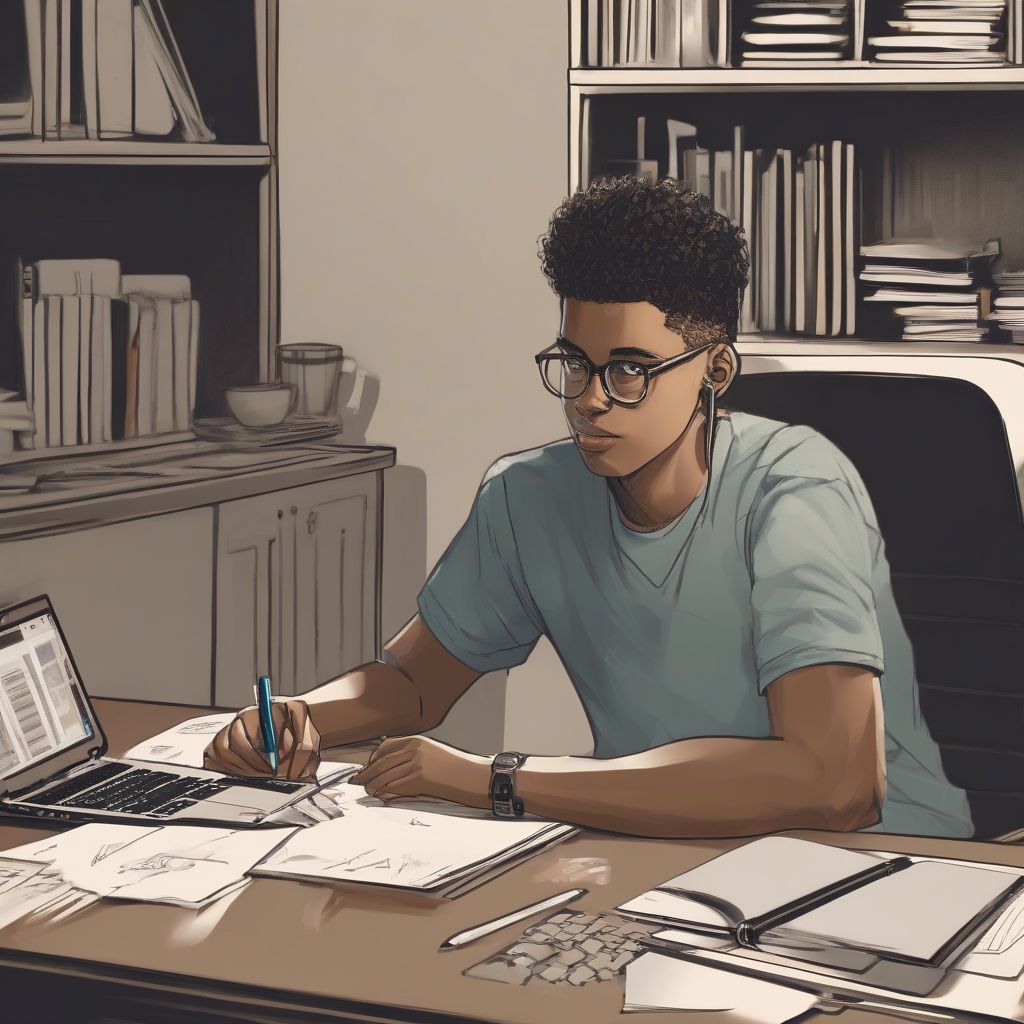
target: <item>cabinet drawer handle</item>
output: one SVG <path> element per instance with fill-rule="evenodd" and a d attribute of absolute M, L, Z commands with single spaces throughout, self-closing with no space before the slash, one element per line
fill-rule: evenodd
<path fill-rule="evenodd" d="M 315 509 L 309 511 L 307 518 L 307 529 L 309 534 L 313 534 L 316 530 L 317 522 L 317 512 Z"/>
<path fill-rule="evenodd" d="M 297 513 L 297 506 L 291 506 L 290 510 L 292 515 L 296 515 Z"/>

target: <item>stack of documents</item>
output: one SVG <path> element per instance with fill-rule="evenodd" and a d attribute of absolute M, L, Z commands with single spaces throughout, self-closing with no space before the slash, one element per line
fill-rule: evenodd
<path fill-rule="evenodd" d="M 741 33 L 741 38 L 749 47 L 742 51 L 741 67 L 810 66 L 807 62 L 835 63 L 847 57 L 850 39 L 848 22 L 849 10 L 846 0 L 762 0 L 753 5 L 750 30 Z"/>
<path fill-rule="evenodd" d="M 21 862 L 46 872 L 81 893 L 116 899 L 165 903 L 197 909 L 245 885 L 248 870 L 293 834 L 294 829 L 252 829 L 236 830 L 198 826 L 144 826 L 98 823 L 83 825 L 73 830 L 4 852 L 5 862 Z"/>
<path fill-rule="evenodd" d="M 296 834 L 251 871 L 253 875 L 324 881 L 357 881 L 445 893 L 506 863 L 527 856 L 577 831 L 571 826 L 530 817 L 516 820 L 497 819 L 488 811 L 465 807 L 442 800 L 407 799 L 386 803 L 367 795 L 365 787 L 341 781 L 360 768 L 359 764 L 324 761 L 317 769 L 317 779 L 324 785 L 317 793 L 273 816 L 274 825 L 303 826 L 304 836 Z M 221 712 L 189 720 L 137 744 L 124 755 L 129 758 L 200 767 L 207 744 L 235 715 Z"/>
<path fill-rule="evenodd" d="M 428 891 L 437 893 L 488 872 L 498 866 L 540 850 L 576 832 L 572 826 L 538 819 L 499 819 L 485 811 L 437 800 L 401 800 L 386 804 L 367 795 L 363 786 L 342 782 L 325 787 L 319 795 L 334 802 L 342 817 L 298 831 L 250 872 L 253 876 L 303 879 L 313 881 L 351 881 Z"/>
<path fill-rule="evenodd" d="M 913 64 L 970 65 L 1000 65 L 1006 62 L 1006 49 L 1003 32 L 995 31 L 1002 21 L 1006 7 L 1005 0 L 904 0 L 900 18 L 887 21 L 894 33 L 870 37 L 867 41 L 876 49 L 873 60 Z"/>
<path fill-rule="evenodd" d="M 860 246 L 860 254 L 867 258 L 859 280 L 881 286 L 865 297 L 865 301 L 891 303 L 893 315 L 903 318 L 902 340 L 977 342 L 987 340 L 989 327 L 985 320 L 990 310 L 991 289 L 988 285 L 991 260 L 1000 254 L 1000 239 L 991 239 L 983 244 L 972 240 L 892 238 L 886 241 Z"/>
<path fill-rule="evenodd" d="M 992 275 L 999 291 L 993 302 L 994 309 L 988 315 L 986 319 L 995 322 L 1009 336 L 1009 340 L 1017 344 L 1024 344 L 1024 271 L 1013 271 Z"/>

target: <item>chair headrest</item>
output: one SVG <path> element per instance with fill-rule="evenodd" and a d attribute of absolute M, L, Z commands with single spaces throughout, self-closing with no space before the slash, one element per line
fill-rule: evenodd
<path fill-rule="evenodd" d="M 875 373 L 806 371 L 741 375 L 723 398 L 723 406 L 785 422 L 810 426 L 836 444 L 857 467 L 874 505 L 893 573 L 931 573 L 999 579 L 1024 579 L 1024 529 L 1019 488 L 1002 417 L 987 392 L 970 382 L 953 378 Z"/>

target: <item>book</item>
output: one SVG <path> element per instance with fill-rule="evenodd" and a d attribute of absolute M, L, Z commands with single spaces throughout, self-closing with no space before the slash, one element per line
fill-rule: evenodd
<path fill-rule="evenodd" d="M 793 155 L 790 149 L 779 149 L 778 156 L 780 161 L 779 170 L 781 181 L 782 266 L 782 312 L 781 325 L 784 330 L 789 331 L 793 330 L 793 314 L 792 310 L 794 261 L 793 245 L 794 235 L 794 186 Z"/>
<path fill-rule="evenodd" d="M 750 149 L 744 149 L 742 155 L 741 226 L 748 241 L 750 264 L 749 282 L 744 292 L 741 313 L 740 331 L 745 333 L 758 332 L 756 312 L 758 297 L 758 274 L 757 263 L 758 241 L 756 230 L 757 218 L 754 204 L 758 189 L 755 184 L 755 152 Z"/>
<path fill-rule="evenodd" d="M 825 336 L 828 332 L 828 292 L 827 259 L 830 250 L 831 224 L 829 213 L 829 168 L 826 161 L 826 146 L 819 143 L 816 147 L 816 164 L 818 173 L 817 198 L 818 203 L 817 214 L 816 251 L 815 320 L 814 333 L 819 336 Z"/>
<path fill-rule="evenodd" d="M 801 334 L 805 328 L 806 306 L 806 278 L 805 263 L 806 241 L 806 220 L 805 169 L 802 159 L 797 156 L 794 174 L 794 231 L 793 235 L 794 265 L 793 273 L 794 281 L 792 329 Z"/>
<path fill-rule="evenodd" d="M 81 299 L 78 295 L 57 297 L 60 304 L 60 346 L 58 350 L 60 389 L 61 445 L 74 445 L 78 443 L 78 405 L 80 390 L 79 376 Z"/>
<path fill-rule="evenodd" d="M 138 9 L 141 14 L 143 30 L 150 35 L 147 42 L 174 107 L 179 123 L 182 142 L 212 142 L 216 137 L 205 124 L 196 94 L 162 4 L 160 0 L 137 0 Z"/>
<path fill-rule="evenodd" d="M 96 13 L 95 71 L 90 73 L 96 80 L 97 137 L 104 139 L 130 138 L 134 130 L 133 96 L 134 74 L 133 0 L 96 0 Z"/>
<path fill-rule="evenodd" d="M 174 105 L 162 74 L 154 35 L 141 7 L 133 7 L 134 58 L 134 131 L 136 135 L 151 136 L 167 136 L 173 133 L 177 124 Z"/>
<path fill-rule="evenodd" d="M 1005 903 L 1024 889 L 1024 875 L 965 863 L 950 863 L 856 851 L 783 836 L 771 836 L 746 843 L 668 881 L 618 907 L 619 912 L 639 920 L 708 935 L 729 937 L 748 949 L 783 948 L 796 960 L 806 951 L 810 959 L 853 968 L 880 960 L 944 969 Z"/>
<path fill-rule="evenodd" d="M 854 226 L 859 223 L 859 211 L 856 207 L 857 191 L 855 187 L 856 176 L 854 144 L 844 142 L 845 168 L 845 186 L 844 209 L 845 214 L 843 258 L 845 309 L 845 335 L 854 335 L 856 331 L 856 292 L 855 251 Z"/>
<path fill-rule="evenodd" d="M 83 445 L 99 438 L 92 438 L 91 425 L 91 407 L 94 399 L 98 402 L 99 396 L 93 393 L 92 371 L 93 367 L 92 340 L 93 312 L 93 297 L 90 293 L 78 297 L 79 311 L 78 338 L 79 342 L 77 383 L 78 393 L 78 439 Z"/>
<path fill-rule="evenodd" d="M 24 0 L 23 4 L 26 34 L 26 53 L 29 71 L 31 106 L 31 135 L 37 138 L 43 138 L 43 0 Z"/>
<path fill-rule="evenodd" d="M 45 300 L 45 321 L 44 336 L 45 340 L 46 394 L 47 423 L 46 440 L 47 446 L 58 446 L 63 443 L 61 422 L 62 412 L 61 371 L 62 341 L 62 304 L 60 295 L 46 295 Z"/>
<path fill-rule="evenodd" d="M 830 164 L 832 175 L 830 191 L 832 218 L 832 244 L 830 258 L 832 272 L 830 306 L 829 335 L 834 336 L 841 334 L 844 296 L 843 290 L 844 278 L 843 269 L 844 239 L 845 225 L 843 208 L 844 198 L 844 150 L 842 140 L 831 140 Z"/>
<path fill-rule="evenodd" d="M 60 71 L 60 37 L 61 19 L 60 8 L 61 0 L 40 0 L 41 4 L 42 75 L 43 83 L 42 95 L 43 99 L 43 138 L 55 140 L 59 138 L 60 109 L 59 105 L 61 80 Z"/>

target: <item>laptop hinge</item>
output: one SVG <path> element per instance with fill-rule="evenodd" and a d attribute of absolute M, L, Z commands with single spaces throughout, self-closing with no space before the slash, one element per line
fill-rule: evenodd
<path fill-rule="evenodd" d="M 23 785 L 13 788 L 5 789 L 0 797 L 0 799 L 18 799 L 24 794 L 49 783 L 61 781 L 70 777 L 74 773 L 99 760 L 101 753 L 100 749 L 95 748 L 90 751 L 87 759 L 65 767 L 49 774 L 37 774 Z"/>

